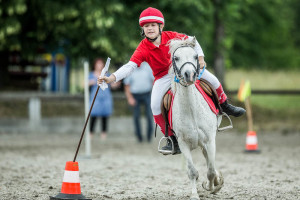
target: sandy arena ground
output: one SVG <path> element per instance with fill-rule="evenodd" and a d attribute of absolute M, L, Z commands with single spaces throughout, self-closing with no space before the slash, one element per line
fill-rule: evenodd
<path fill-rule="evenodd" d="M 150 144 L 137 144 L 132 133 L 118 137 L 117 133 L 112 133 L 105 141 L 101 141 L 99 135 L 94 136 L 92 142 L 92 155 L 90 159 L 85 158 L 85 148 L 83 143 L 77 160 L 79 164 L 81 189 L 83 194 L 87 197 L 97 200 L 103 199 L 107 200 L 116 199 L 156 199 L 160 200 L 169 199 L 189 199 L 191 189 L 184 165 L 182 155 L 172 156 L 161 156 L 157 151 L 158 137 Z M 217 135 L 217 149 L 216 164 L 218 169 L 222 171 L 225 181 L 224 187 L 215 195 L 210 194 L 201 187 L 202 182 L 206 179 L 206 163 L 199 149 L 193 152 L 194 160 L 200 175 L 198 182 L 199 195 L 201 199 L 286 199 L 294 200 L 300 199 L 300 133 L 290 133 L 286 135 L 279 133 L 258 133 L 259 148 L 262 154 L 244 154 L 244 150 L 246 134 L 240 134 L 232 132 L 228 132 Z M 70 161 L 73 159 L 81 131 L 79 133 L 69 134 L 0 134 L 0 199 L 6 200 L 33 199 L 47 199 L 51 196 L 57 195 L 60 191 L 66 161 Z"/>

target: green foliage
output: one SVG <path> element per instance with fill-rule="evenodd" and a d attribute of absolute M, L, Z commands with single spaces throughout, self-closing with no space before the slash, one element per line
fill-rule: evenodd
<path fill-rule="evenodd" d="M 10 50 L 15 49 L 20 50 L 21 48 L 18 39 L 18 35 L 20 34 L 21 30 L 21 22 L 19 21 L 19 17 L 24 14 L 27 10 L 27 6 L 26 5 L 25 0 L 12 0 L 10 1 L 6 1 L 4 2 L 0 1 L 0 17 L 1 15 L 0 22 L 1 26 L 0 27 L 0 50 L 6 49 Z"/>
<path fill-rule="evenodd" d="M 43 49 L 49 52 L 62 51 L 72 58 L 79 58 L 86 57 L 92 60 L 96 57 L 111 57 L 114 63 L 126 63 L 141 40 L 138 18 L 142 10 L 150 6 L 158 8 L 163 12 L 165 19 L 165 30 L 181 32 L 192 36 L 196 36 L 205 53 L 207 63 L 211 66 L 213 53 L 213 38 L 214 28 L 213 13 L 215 9 L 211 0 L 204 0 L 200 1 L 188 0 L 135 1 L 131 0 L 124 1 L 118 0 L 75 0 L 71 1 L 63 0 L 14 0 L 6 1 L 0 0 L 0 51 L 21 51 L 23 56 L 32 57 L 39 51 Z M 226 66 L 231 67 L 288 68 L 297 68 L 300 64 L 299 54 L 300 50 L 300 6 L 297 0 L 227 0 L 222 2 L 220 14 L 225 26 L 225 37 L 223 44 L 225 51 Z"/>
<path fill-rule="evenodd" d="M 260 1 L 256 0 L 249 0 L 247 1 L 239 0 L 232 9 L 232 5 L 228 6 L 231 10 L 231 16 L 225 20 L 226 26 L 227 38 L 226 40 L 229 54 L 227 58 L 231 61 L 233 66 L 238 67 L 245 67 L 250 68 L 257 67 L 261 68 L 262 67 L 274 69 L 287 68 L 294 68 L 299 67 L 300 63 L 298 58 L 300 48 L 295 45 L 295 41 L 291 31 L 295 23 L 293 19 L 293 15 L 296 10 L 291 6 L 290 6 L 293 1 L 269 0 Z"/>

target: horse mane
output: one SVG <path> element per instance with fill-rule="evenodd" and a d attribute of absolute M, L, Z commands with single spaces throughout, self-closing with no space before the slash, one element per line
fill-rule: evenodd
<path fill-rule="evenodd" d="M 183 38 L 177 38 L 173 39 L 168 42 L 169 48 L 170 49 L 169 52 L 171 55 L 172 56 L 174 52 L 178 47 L 185 46 L 189 46 L 193 48 L 195 47 L 196 40 L 195 37 L 190 37 L 186 38 L 182 37 Z"/>

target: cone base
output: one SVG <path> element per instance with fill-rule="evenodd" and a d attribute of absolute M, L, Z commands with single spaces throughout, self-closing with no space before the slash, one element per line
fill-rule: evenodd
<path fill-rule="evenodd" d="M 261 151 L 259 150 L 244 150 L 245 153 L 261 153 Z"/>
<path fill-rule="evenodd" d="M 60 193 L 54 197 L 51 197 L 50 195 L 50 200 L 72 200 L 70 199 L 75 200 L 91 200 L 93 199 L 86 198 L 84 195 L 80 194 L 68 194 Z"/>

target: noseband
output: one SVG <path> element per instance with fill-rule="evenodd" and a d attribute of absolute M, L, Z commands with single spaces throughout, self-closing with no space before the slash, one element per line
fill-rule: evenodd
<path fill-rule="evenodd" d="M 197 58 L 197 67 L 191 62 L 186 62 L 182 65 L 181 66 L 178 70 L 178 68 L 176 64 L 175 58 L 174 56 L 176 51 L 180 48 L 186 47 L 190 47 L 192 46 L 184 45 L 186 46 L 181 46 L 179 47 L 173 52 L 172 61 L 173 68 L 175 75 L 174 81 L 177 82 L 179 82 L 182 86 L 186 87 L 189 86 L 186 81 L 185 82 L 183 75 L 182 77 L 181 71 L 186 64 L 191 64 L 194 68 L 196 72 L 196 77 L 198 77 L 200 69 L 200 63 L 199 65 L 198 55 Z"/>

